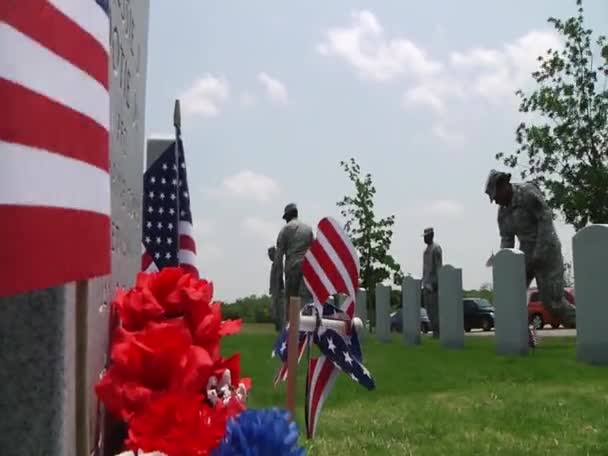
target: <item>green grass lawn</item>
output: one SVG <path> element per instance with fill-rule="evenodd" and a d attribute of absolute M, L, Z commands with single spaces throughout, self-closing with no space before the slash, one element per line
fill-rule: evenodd
<path fill-rule="evenodd" d="M 545 338 L 537 351 L 524 358 L 499 357 L 494 352 L 493 337 L 467 337 L 464 350 L 445 350 L 434 340 L 424 337 L 422 347 L 406 347 L 396 338 L 391 344 L 381 344 L 370 337 L 363 342 L 364 362 L 374 376 L 378 388 L 370 393 L 342 374 L 322 411 L 315 440 L 311 442 L 305 440 L 303 412 L 305 362 L 301 363 L 298 379 L 298 417 L 303 443 L 312 455 L 543 455 L 608 455 L 608 369 L 575 363 L 575 339 Z M 249 325 L 237 336 L 223 338 L 223 350 L 226 356 L 240 350 L 242 374 L 253 378 L 253 387 L 249 400 L 250 408 L 284 406 L 286 385 L 272 386 L 272 378 L 280 361 L 269 358 L 275 337 L 271 326 Z"/>

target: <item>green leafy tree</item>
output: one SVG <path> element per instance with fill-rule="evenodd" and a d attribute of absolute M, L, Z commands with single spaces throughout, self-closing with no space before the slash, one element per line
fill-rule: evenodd
<path fill-rule="evenodd" d="M 566 222 L 579 229 L 590 223 L 608 223 L 608 217 L 608 120 L 608 48 L 605 36 L 598 36 L 594 41 L 592 30 L 585 28 L 582 0 L 577 0 L 578 14 L 564 21 L 556 18 L 548 19 L 563 39 L 565 47 L 558 49 L 549 49 L 544 56 L 538 56 L 539 68 L 532 75 L 537 84 L 532 93 L 516 92 L 521 101 L 519 111 L 535 115 L 539 120 L 532 123 L 521 122 L 516 131 L 517 151 L 511 155 L 497 154 L 496 158 L 503 161 L 505 165 L 513 168 L 521 167 L 521 178 L 533 180 L 545 191 L 549 205 L 564 215 Z"/>
<path fill-rule="evenodd" d="M 345 230 L 350 237 L 360 256 L 360 287 L 369 290 L 368 297 L 368 313 L 373 323 L 374 293 L 376 285 L 388 279 L 393 279 L 394 283 L 400 285 L 403 276 L 400 266 L 389 253 L 392 241 L 394 221 L 394 215 L 379 219 L 374 212 L 374 198 L 377 192 L 370 173 L 364 175 L 354 158 L 340 162 L 342 167 L 355 187 L 355 193 L 351 196 L 346 196 L 337 204 L 346 220 Z"/>

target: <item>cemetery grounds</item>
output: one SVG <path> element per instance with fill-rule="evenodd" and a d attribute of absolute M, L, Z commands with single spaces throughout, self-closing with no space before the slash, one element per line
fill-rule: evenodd
<path fill-rule="evenodd" d="M 514 358 L 495 355 L 494 337 L 466 337 L 464 350 L 447 350 L 425 335 L 419 347 L 405 347 L 400 336 L 395 335 L 390 343 L 381 343 L 369 336 L 363 340 L 364 362 L 375 378 L 377 389 L 369 393 L 343 375 L 339 376 L 320 416 L 317 435 L 313 441 L 305 441 L 303 410 L 305 381 L 305 356 L 302 360 L 298 374 L 298 420 L 303 442 L 311 455 L 544 455 L 608 455 L 608 385 L 605 368 L 575 362 L 575 337 L 548 337 L 541 340 L 540 346 L 526 357 Z M 269 356 L 276 337 L 272 325 L 246 324 L 240 334 L 225 339 L 222 344 L 225 356 L 240 350 L 242 375 L 252 377 L 255 381 L 248 401 L 250 408 L 284 406 L 286 383 L 274 387 L 272 382 L 279 361 Z"/>

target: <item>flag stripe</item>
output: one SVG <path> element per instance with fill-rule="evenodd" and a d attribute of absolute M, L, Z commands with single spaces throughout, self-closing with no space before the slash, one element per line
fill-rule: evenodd
<path fill-rule="evenodd" d="M 85 162 L 105 171 L 109 171 L 108 140 L 108 132 L 91 119 L 67 107 L 50 100 L 17 84 L 0 78 L 0 99 L 10 114 L 0 124 L 0 140 L 46 150 Z"/>
<path fill-rule="evenodd" d="M 179 248 L 185 250 L 189 251 L 195 254 L 196 252 L 196 246 L 195 242 L 193 238 L 187 235 L 185 235 L 180 232 L 179 243 Z"/>
<path fill-rule="evenodd" d="M 0 141 L 0 204 L 13 205 L 61 207 L 93 212 L 109 216 L 111 212 L 110 203 L 110 181 L 108 173 L 81 161 L 25 146 Z M 36 223 L 37 228 L 47 227 L 43 224 Z M 6 219 L 2 219 L 4 223 L 13 223 Z"/>
<path fill-rule="evenodd" d="M 309 411 L 309 416 L 308 431 L 310 436 L 314 437 L 318 420 L 323 403 L 332 387 L 339 372 L 330 360 L 323 356 L 319 358 L 310 361 L 315 363 L 309 368 L 313 372 L 311 380 L 311 387 L 309 401 L 310 406 Z"/>
<path fill-rule="evenodd" d="M 351 282 L 355 288 L 358 284 L 359 269 L 358 258 L 350 240 L 345 235 L 336 223 L 336 222 L 330 219 L 324 219 L 319 223 L 319 227 L 329 242 L 333 247 L 343 264 L 350 277 Z"/>
<path fill-rule="evenodd" d="M 101 125 L 104 129 L 109 130 L 109 93 L 104 86 L 77 67 L 47 49 L 39 43 L 7 24 L 0 23 L 0 74 L 0 79 L 7 79 L 71 108 L 89 117 Z M 59 77 L 43 77 L 50 74 Z M 102 11 L 99 7 L 95 6 L 97 10 Z"/>
<path fill-rule="evenodd" d="M 0 265 L 3 265 L 0 277 L 0 296 L 6 296 L 34 289 L 41 289 L 57 285 L 67 280 L 78 280 L 106 274 L 110 269 L 110 257 L 107 253 L 111 251 L 110 229 L 110 218 L 100 214 L 57 208 L 5 206 L 0 204 L 0 238 L 4 241 L 0 250 Z M 27 252 L 35 252 L 35 256 L 24 254 L 24 245 Z M 40 235 L 41 227 L 45 228 L 45 236 Z"/>
<path fill-rule="evenodd" d="M 186 250 L 179 250 L 179 256 L 178 256 L 180 264 L 188 265 L 192 266 L 196 266 L 196 256 L 192 251 Z"/>
<path fill-rule="evenodd" d="M 48 0 L 52 5 L 73 21 L 84 30 L 85 30 L 109 53 L 110 48 L 109 43 L 109 17 L 99 4 L 93 1 L 73 0 Z"/>
<path fill-rule="evenodd" d="M 324 247 L 325 247 L 321 242 L 322 233 L 318 233 L 317 238 L 318 242 L 313 244 L 310 249 L 310 252 L 314 257 L 318 264 L 323 266 L 322 270 L 316 271 L 323 282 L 323 278 L 326 277 L 328 282 L 331 283 L 334 289 L 333 294 L 341 290 L 346 290 L 346 285 L 332 259 Z"/>
<path fill-rule="evenodd" d="M 19 8 L 0 7 L 0 21 L 4 21 L 16 29 L 29 36 L 59 56 L 72 63 L 98 81 L 103 87 L 108 88 L 108 31 L 106 27 L 103 44 L 80 27 L 71 19 L 65 15 L 50 3 L 44 0 L 19 0 Z M 100 9 L 94 2 L 81 0 L 77 3 L 84 5 L 88 9 Z M 107 18 L 104 23 L 109 27 Z M 61 30 L 60 35 L 56 30 Z"/>
<path fill-rule="evenodd" d="M 337 292 L 333 284 L 329 280 L 322 267 L 317 260 L 310 250 L 309 250 L 305 256 L 305 258 L 310 265 L 312 271 L 317 277 L 323 288 L 321 289 L 315 290 L 317 295 L 322 301 L 323 305 L 325 303 L 329 295 L 337 294 Z"/>
<path fill-rule="evenodd" d="M 334 247 L 327 239 L 323 232 L 319 232 L 317 238 L 324 251 L 331 261 L 333 268 L 339 276 L 334 283 L 338 283 L 338 288 L 341 290 L 346 290 L 349 296 L 356 296 L 355 288 L 357 284 L 353 280 L 346 269 L 345 264 L 334 248 Z M 340 286 L 340 280 L 344 286 L 345 287 Z"/>

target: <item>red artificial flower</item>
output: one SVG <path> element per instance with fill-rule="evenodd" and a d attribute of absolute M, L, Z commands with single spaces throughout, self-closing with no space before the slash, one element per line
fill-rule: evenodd
<path fill-rule="evenodd" d="M 134 331 L 141 330 L 149 321 L 158 321 L 164 314 L 164 309 L 158 302 L 152 293 L 147 289 L 142 289 L 134 288 L 126 292 L 123 290 L 118 290 L 115 299 L 112 304 L 117 311 L 123 327 L 130 331 Z"/>
<path fill-rule="evenodd" d="M 152 398 L 153 394 L 153 390 L 133 382 L 125 381 L 113 365 L 104 375 L 94 388 L 98 397 L 112 416 L 128 421 L 132 414 L 144 408 Z"/>
<path fill-rule="evenodd" d="M 126 442 L 127 447 L 134 452 L 141 450 L 149 452 L 154 451 L 159 451 L 171 456 L 207 456 L 219 444 L 225 433 L 227 418 L 227 409 L 218 407 L 214 408 L 206 404 L 201 395 L 197 395 L 174 392 L 161 395 L 149 403 L 147 407 L 134 415 L 129 423 L 128 438 Z"/>

